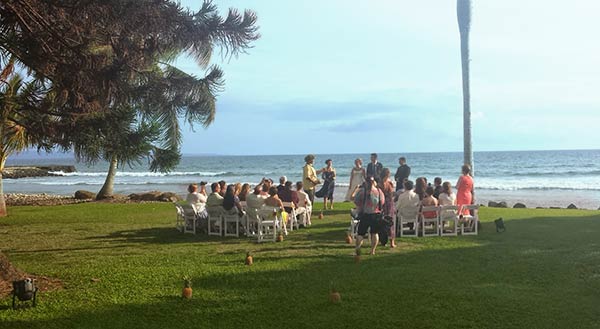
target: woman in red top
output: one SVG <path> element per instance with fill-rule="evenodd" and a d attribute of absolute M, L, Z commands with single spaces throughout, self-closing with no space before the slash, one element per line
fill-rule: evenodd
<path fill-rule="evenodd" d="M 471 170 L 470 166 L 466 164 L 462 166 L 462 176 L 459 177 L 456 188 L 457 188 L 456 198 L 458 206 L 469 205 L 473 204 L 474 200 L 474 184 L 473 179 L 470 174 Z M 463 209 L 462 214 L 465 215 L 469 215 L 469 212 Z"/>

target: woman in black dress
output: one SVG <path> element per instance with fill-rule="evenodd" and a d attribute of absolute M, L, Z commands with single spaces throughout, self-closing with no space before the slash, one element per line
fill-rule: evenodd
<path fill-rule="evenodd" d="M 321 189 L 317 192 L 315 194 L 316 197 L 323 197 L 324 199 L 323 210 L 327 209 L 328 200 L 330 203 L 329 209 L 333 209 L 333 195 L 335 186 L 336 172 L 332 165 L 332 160 L 328 158 L 325 162 L 327 166 L 322 169 L 322 177 L 324 181 Z"/>

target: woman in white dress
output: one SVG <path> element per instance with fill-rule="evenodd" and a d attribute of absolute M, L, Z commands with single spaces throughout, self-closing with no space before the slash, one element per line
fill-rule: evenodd
<path fill-rule="evenodd" d="M 355 161 L 355 166 L 351 169 L 350 180 L 349 188 L 345 197 L 345 201 L 353 201 L 355 192 L 362 184 L 365 181 L 366 173 L 365 169 L 362 166 L 362 161 L 359 157 Z"/>

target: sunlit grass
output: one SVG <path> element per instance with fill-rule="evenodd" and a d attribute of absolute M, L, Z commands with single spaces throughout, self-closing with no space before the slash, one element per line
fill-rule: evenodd
<path fill-rule="evenodd" d="M 352 247 L 344 243 L 350 204 L 336 204 L 337 210 L 326 212 L 324 220 L 314 219 L 312 228 L 294 231 L 281 243 L 257 244 L 246 238 L 223 238 L 180 234 L 174 228 L 174 207 L 169 204 L 90 204 L 53 207 L 12 207 L 10 218 L 0 219 L 0 247 L 18 267 L 28 272 L 62 279 L 66 289 L 42 294 L 37 308 L 11 311 L 9 298 L 0 299 L 0 328 L 178 328 L 190 327 L 215 328 L 349 327 L 454 328 L 592 328 L 600 326 L 600 252 L 600 217 L 598 211 L 510 209 L 482 209 L 483 229 L 477 237 L 402 238 L 398 248 L 380 247 L 376 256 L 363 255 L 361 264 L 354 264 Z M 189 302 L 181 299 L 182 275 L 192 276 L 194 296 Z M 330 304 L 327 297 L 331 281 L 341 293 L 342 304 Z M 498 217 L 505 218 L 507 232 L 496 234 L 492 220 Z M 243 265 L 246 251 L 253 251 L 255 264 L 250 267 Z"/>

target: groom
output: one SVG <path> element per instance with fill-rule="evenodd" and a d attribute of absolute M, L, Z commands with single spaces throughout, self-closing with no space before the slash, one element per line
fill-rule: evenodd
<path fill-rule="evenodd" d="M 377 182 L 378 186 L 382 186 L 382 176 L 383 166 L 382 164 L 378 162 L 378 156 L 376 153 L 372 153 L 370 157 L 371 161 L 368 165 L 367 168 L 366 173 L 367 179 L 371 177 L 373 177 L 376 182 Z"/>

